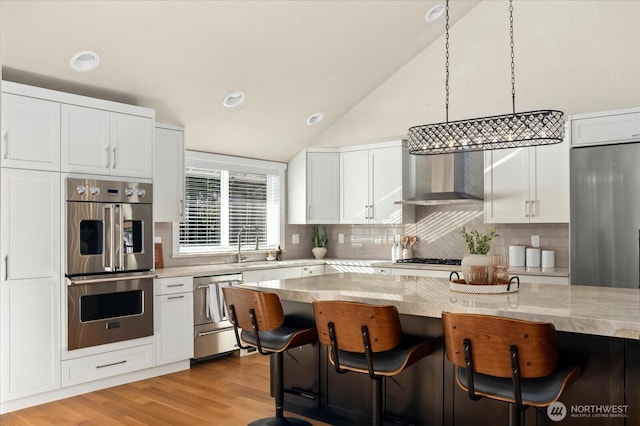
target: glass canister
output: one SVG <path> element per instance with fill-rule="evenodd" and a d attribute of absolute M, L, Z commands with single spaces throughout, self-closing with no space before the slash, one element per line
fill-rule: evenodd
<path fill-rule="evenodd" d="M 509 281 L 509 275 L 508 271 L 509 263 L 509 257 L 506 255 L 494 255 L 492 257 L 493 275 L 491 280 L 493 284 L 507 284 Z"/>

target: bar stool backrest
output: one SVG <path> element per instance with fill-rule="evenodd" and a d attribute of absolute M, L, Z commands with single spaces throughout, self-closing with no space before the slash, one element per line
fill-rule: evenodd
<path fill-rule="evenodd" d="M 268 331 L 276 329 L 282 325 L 284 321 L 284 312 L 278 296 L 274 293 L 269 293 L 234 287 L 223 287 L 222 289 L 227 307 L 231 310 L 231 306 L 233 306 L 238 327 L 247 330 L 252 330 L 253 328 L 250 316 L 250 310 L 253 309 L 259 331 Z"/>
<path fill-rule="evenodd" d="M 351 352 L 364 353 L 362 327 L 366 326 L 368 330 L 372 352 L 381 352 L 393 349 L 400 343 L 402 335 L 401 325 L 397 309 L 393 306 L 381 306 L 371 305 L 355 302 L 333 301 L 317 301 L 313 303 L 319 339 L 322 344 L 331 346 L 328 324 L 333 322 L 338 349 Z"/>
<path fill-rule="evenodd" d="M 472 364 L 472 371 L 492 376 L 507 378 L 512 376 L 510 346 L 517 346 L 517 355 L 519 359 L 519 374 L 521 378 L 533 378 L 547 376 L 555 370 L 558 362 L 557 338 L 555 328 L 552 323 L 540 323 L 494 316 L 443 312 L 442 316 L 447 359 L 457 366 L 466 368 L 464 343 L 465 339 L 470 343 Z"/>

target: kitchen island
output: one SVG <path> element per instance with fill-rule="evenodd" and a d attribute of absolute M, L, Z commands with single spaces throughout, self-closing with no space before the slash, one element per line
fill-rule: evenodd
<path fill-rule="evenodd" d="M 576 416 L 567 415 L 562 425 L 625 425 L 640 424 L 640 304 L 640 290 L 594 287 L 523 284 L 517 292 L 498 295 L 480 295 L 452 292 L 446 279 L 434 278 L 344 273 L 306 278 L 245 283 L 245 287 L 278 293 L 287 311 L 312 316 L 311 302 L 315 300 L 341 300 L 380 304 L 392 304 L 399 309 L 404 330 L 432 340 L 435 349 L 432 354 L 385 384 L 385 409 L 388 414 L 418 424 L 458 425 L 507 424 L 507 405 L 490 400 L 472 401 L 455 384 L 453 368 L 444 356 L 442 338 L 441 311 L 487 314 L 553 323 L 558 331 L 562 358 L 579 364 L 583 369 L 583 375 L 560 399 Z M 362 392 L 372 386 L 367 376 L 354 374 L 338 375 L 328 363 L 326 349 L 318 345 L 294 351 L 285 366 L 285 386 L 293 392 L 287 396 L 286 409 L 327 420 L 335 424 L 367 424 L 371 401 L 369 392 Z M 611 407 L 623 407 L 626 416 L 585 416 L 585 407 Z M 555 424 L 546 415 L 546 410 L 530 408 L 527 412 L 527 423 L 540 425 Z M 309 394 L 316 395 L 315 399 L 308 398 Z"/>

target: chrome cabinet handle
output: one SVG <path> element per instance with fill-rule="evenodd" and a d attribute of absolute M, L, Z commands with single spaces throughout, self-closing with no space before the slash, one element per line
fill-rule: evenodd
<path fill-rule="evenodd" d="M 184 283 L 180 283 L 182 284 L 170 284 L 166 286 L 168 287 L 180 287 L 184 286 Z"/>
<path fill-rule="evenodd" d="M 184 297 L 184 295 L 179 295 L 181 296 L 171 296 L 167 298 L 168 300 L 179 299 L 185 298 Z"/>
<path fill-rule="evenodd" d="M 635 133 L 637 134 L 632 134 L 631 137 L 639 137 L 640 135 L 640 133 Z"/>
<path fill-rule="evenodd" d="M 179 211 L 178 212 L 180 217 L 183 217 L 184 213 L 183 202 L 183 200 L 179 200 L 178 203 L 178 207 Z"/>
<path fill-rule="evenodd" d="M 123 361 L 116 362 L 108 364 L 100 365 L 96 366 L 96 369 L 98 369 L 113 366 L 117 365 L 124 364 L 128 361 L 127 360 L 123 360 Z"/>
<path fill-rule="evenodd" d="M 525 202 L 525 217 L 530 217 L 530 202 L 531 201 L 527 200 Z"/>
<path fill-rule="evenodd" d="M 117 167 L 116 163 L 117 157 L 116 148 L 114 147 L 112 151 L 113 153 L 113 168 L 116 169 Z"/>
<path fill-rule="evenodd" d="M 4 262 L 5 260 L 5 281 L 8 281 L 8 275 L 9 277 L 8 270 L 8 255 L 5 255 Z"/>
<path fill-rule="evenodd" d="M 110 149 L 108 146 L 106 149 L 107 157 L 107 159 L 106 168 L 110 168 Z"/>

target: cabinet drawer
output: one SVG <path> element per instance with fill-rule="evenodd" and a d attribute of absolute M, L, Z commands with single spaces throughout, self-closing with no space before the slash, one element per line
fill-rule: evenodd
<path fill-rule="evenodd" d="M 154 279 L 154 295 L 162 295 L 178 293 L 189 292 L 193 291 L 193 276 L 186 276 L 184 277 L 158 278 Z"/>
<path fill-rule="evenodd" d="M 572 119 L 572 146 L 581 146 L 638 141 L 640 140 L 640 112 L 624 113 Z"/>
<path fill-rule="evenodd" d="M 62 387 L 69 386 L 105 378 L 117 375 L 153 367 L 154 361 L 153 345 L 145 345 L 137 347 L 90 356 L 64 361 L 62 363 Z"/>

